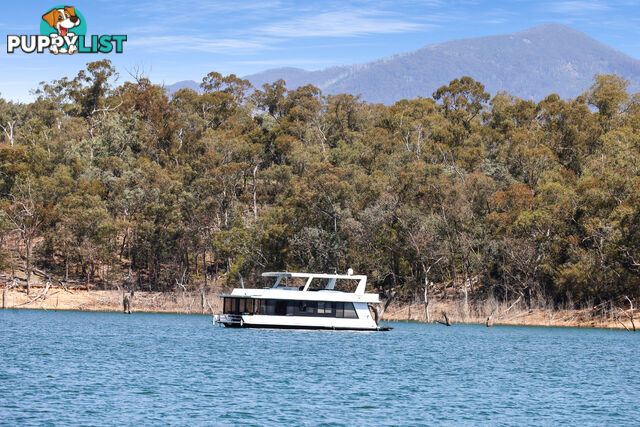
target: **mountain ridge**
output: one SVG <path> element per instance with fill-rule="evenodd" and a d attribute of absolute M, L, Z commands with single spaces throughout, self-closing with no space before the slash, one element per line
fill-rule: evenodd
<path fill-rule="evenodd" d="M 367 102 L 390 104 L 404 98 L 429 97 L 439 87 L 456 78 L 467 75 L 482 83 L 491 94 L 504 91 L 524 99 L 539 100 L 554 92 L 565 98 L 573 98 L 584 92 L 593 82 L 594 74 L 618 74 L 630 81 L 630 92 L 640 91 L 640 61 L 625 54 L 573 28 L 557 24 L 546 24 L 514 33 L 459 39 L 427 45 L 414 51 L 402 53 L 364 63 L 332 67 L 310 71 L 294 67 L 283 67 L 270 69 L 243 77 L 258 88 L 281 78 L 287 82 L 287 87 L 291 89 L 307 84 L 314 84 L 326 94 L 348 93 L 362 96 Z"/>

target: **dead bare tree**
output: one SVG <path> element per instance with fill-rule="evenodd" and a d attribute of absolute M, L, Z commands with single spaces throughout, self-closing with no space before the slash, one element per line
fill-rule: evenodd
<path fill-rule="evenodd" d="M 2 308 L 5 309 L 7 308 L 8 292 L 9 290 L 17 285 L 17 281 L 14 277 L 11 282 L 11 284 L 10 285 L 8 280 L 5 284 L 5 285 L 3 293 L 3 297 Z"/>
<path fill-rule="evenodd" d="M 132 312 L 132 308 L 134 295 L 134 291 L 132 288 L 129 295 L 128 295 L 123 291 L 123 312 L 126 314 L 131 314 Z"/>
<path fill-rule="evenodd" d="M 634 321 L 634 309 L 632 300 L 627 296 L 625 296 L 630 305 L 630 314 L 629 318 L 631 322 L 634 333 L 636 331 L 636 327 Z"/>
<path fill-rule="evenodd" d="M 7 121 L 6 126 L 0 124 L 0 127 L 9 141 L 11 147 L 15 146 L 14 145 L 15 137 L 14 132 L 16 121 L 14 120 L 11 120 Z"/>
<path fill-rule="evenodd" d="M 31 180 L 28 179 L 23 183 L 16 184 L 16 191 L 8 196 L 8 198 L 2 201 L 3 212 L 14 227 L 12 231 L 17 232 L 25 245 L 25 267 L 27 292 L 29 296 L 32 270 L 32 255 L 34 242 L 40 231 L 41 227 L 45 220 L 42 211 L 41 206 L 37 201 L 32 189 Z"/>
<path fill-rule="evenodd" d="M 442 324 L 446 326 L 451 326 L 451 323 L 447 314 L 445 311 L 443 311 L 441 312 L 444 320 L 443 321 L 439 320 L 438 319 L 437 323 Z"/>
<path fill-rule="evenodd" d="M 21 306 L 30 304 L 32 303 L 39 299 L 45 300 L 47 297 L 46 295 L 50 288 L 51 284 L 51 282 L 47 281 L 45 287 L 42 292 L 31 299 L 19 305 Z"/>
<path fill-rule="evenodd" d="M 464 317 L 465 323 L 468 319 L 469 314 L 468 295 L 468 290 L 467 286 L 470 280 L 467 278 L 465 278 L 462 290 L 463 290 L 464 302 Z"/>
<path fill-rule="evenodd" d="M 175 278 L 176 286 L 177 284 L 180 290 L 181 288 L 181 292 L 183 292 L 187 290 L 185 285 L 184 285 L 187 268 L 185 268 L 181 276 L 180 280 L 177 279 L 179 278 Z"/>
<path fill-rule="evenodd" d="M 496 312 L 498 307 L 496 306 L 495 306 L 489 316 L 487 317 L 486 324 L 487 327 L 492 327 L 493 325 L 493 317 Z"/>
<path fill-rule="evenodd" d="M 384 314 L 389 306 L 393 301 L 397 295 L 397 291 L 391 290 L 388 297 L 382 307 L 382 308 L 378 305 L 374 306 L 374 315 L 376 324 L 378 324 L 380 320 L 381 321 Z"/>
<path fill-rule="evenodd" d="M 51 275 L 45 271 L 34 267 L 32 267 L 32 271 L 34 275 L 38 275 L 39 276 L 46 279 L 48 281 L 54 281 L 58 283 L 65 291 L 70 292 L 64 281 L 56 278 Z"/>
<path fill-rule="evenodd" d="M 487 318 L 485 323 L 487 327 L 491 327 L 493 326 L 494 318 L 499 318 L 507 313 L 514 307 L 519 303 L 522 298 L 521 294 L 507 309 L 500 313 L 497 313 L 498 309 L 497 305 L 495 306 L 490 314 Z"/>
<path fill-rule="evenodd" d="M 257 182 L 256 177 L 259 165 L 255 165 L 252 172 L 252 190 L 253 208 L 254 220 L 258 221 L 257 220 L 258 218 L 257 199 Z"/>
<path fill-rule="evenodd" d="M 632 327 L 632 331 L 635 332 L 636 328 L 634 320 L 634 309 L 632 300 L 627 296 L 625 296 L 625 299 L 629 302 L 630 306 L 630 314 L 628 313 L 624 310 L 619 307 L 618 306 L 619 311 L 623 314 L 630 320 Z M 629 331 L 629 330 L 624 323 L 620 322 L 627 331 Z"/>
<path fill-rule="evenodd" d="M 425 269 L 425 265 L 423 264 L 425 286 L 424 287 L 424 296 L 425 318 L 427 323 L 431 323 L 430 315 L 429 310 L 429 296 L 428 291 L 429 287 L 433 282 L 429 282 L 428 275 L 432 267 L 439 263 L 444 257 L 440 257 L 433 263 L 429 267 Z"/>
<path fill-rule="evenodd" d="M 502 315 L 506 314 L 508 312 L 522 299 L 522 295 L 521 295 L 502 313 L 500 314 Z"/>

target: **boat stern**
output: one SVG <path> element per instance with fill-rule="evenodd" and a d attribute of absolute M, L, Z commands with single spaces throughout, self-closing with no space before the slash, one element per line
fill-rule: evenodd
<path fill-rule="evenodd" d="M 230 314 L 214 314 L 213 317 L 214 324 L 218 324 L 223 325 L 226 327 L 242 327 L 244 322 L 243 323 L 242 315 Z"/>

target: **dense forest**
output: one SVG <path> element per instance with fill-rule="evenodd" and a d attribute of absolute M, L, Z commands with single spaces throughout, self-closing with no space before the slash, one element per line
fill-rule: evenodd
<path fill-rule="evenodd" d="M 107 288 L 122 286 L 143 290 L 180 290 L 258 282 L 261 271 L 289 269 L 314 272 L 353 271 L 369 276 L 372 290 L 407 298 L 420 292 L 426 282 L 507 300 L 519 295 L 529 303 L 541 299 L 559 304 L 603 301 L 640 295 L 640 95 L 629 95 L 626 80 L 614 75 L 597 75 L 587 93 L 569 101 L 552 94 L 537 103 L 499 93 L 492 98 L 481 83 L 464 76 L 421 98 L 397 101 L 394 105 L 368 104 L 351 95 L 324 96 L 313 85 L 287 91 L 283 80 L 254 89 L 245 80 L 212 72 L 203 79 L 201 94 L 185 89 L 168 97 L 164 89 L 139 73 L 120 85 L 116 69 L 106 60 L 91 63 L 75 77 L 40 84 L 31 103 L 0 102 L 0 271 L 20 273 L 28 287 L 35 271 L 44 271 L 60 280 Z"/>

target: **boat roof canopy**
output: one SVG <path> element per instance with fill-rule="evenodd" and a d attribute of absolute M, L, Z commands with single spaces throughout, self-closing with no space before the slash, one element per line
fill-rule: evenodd
<path fill-rule="evenodd" d="M 286 277 L 311 278 L 330 279 L 334 278 L 336 279 L 355 280 L 359 280 L 366 279 L 367 275 L 359 275 L 337 274 L 311 273 L 287 272 L 265 272 L 261 274 L 264 277 Z"/>
<path fill-rule="evenodd" d="M 336 280 L 356 280 L 359 282 L 354 294 L 364 294 L 366 286 L 367 275 L 337 274 L 311 273 L 285 272 L 266 272 L 261 274 L 264 277 L 278 277 L 273 288 L 277 288 L 283 277 L 300 278 L 306 278 L 307 281 L 304 287 L 303 291 L 307 291 L 311 283 L 314 279 L 328 279 L 328 282 L 324 290 L 334 290 Z"/>

